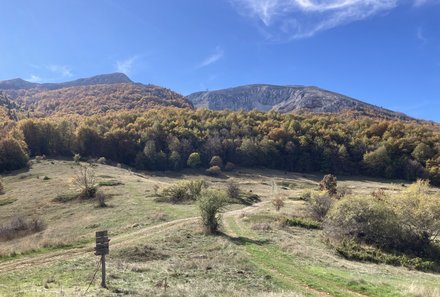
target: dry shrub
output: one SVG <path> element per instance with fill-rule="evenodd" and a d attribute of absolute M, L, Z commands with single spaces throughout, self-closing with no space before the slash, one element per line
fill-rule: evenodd
<path fill-rule="evenodd" d="M 80 192 L 80 198 L 85 199 L 89 199 L 95 197 L 96 191 L 97 191 L 96 184 L 95 173 L 94 169 L 90 166 L 79 165 L 79 166 L 72 181 L 73 186 Z"/>
<path fill-rule="evenodd" d="M 240 190 L 239 186 L 236 182 L 232 181 L 227 183 L 226 190 L 227 194 L 230 199 L 238 199 L 240 195 Z"/>
<path fill-rule="evenodd" d="M 106 196 L 103 192 L 99 191 L 95 194 L 95 197 L 98 203 L 98 207 L 102 207 L 101 208 L 107 207 L 107 205 L 105 201 L 106 200 Z"/>
<path fill-rule="evenodd" d="M 311 196 L 309 200 L 308 201 L 308 210 L 312 218 L 318 221 L 323 221 L 332 206 L 334 202 L 334 200 L 330 195 L 326 194 L 321 194 L 319 195 Z"/>
<path fill-rule="evenodd" d="M 272 226 L 268 223 L 255 223 L 257 224 L 253 224 L 251 228 L 254 230 L 263 231 L 270 231 L 272 230 Z"/>
<path fill-rule="evenodd" d="M 330 196 L 335 196 L 337 193 L 337 180 L 336 176 L 329 174 L 327 175 L 325 175 L 319 184 L 320 190 L 323 191 L 327 191 Z"/>
<path fill-rule="evenodd" d="M 180 182 L 164 189 L 157 200 L 157 201 L 162 202 L 180 203 L 188 201 L 192 201 L 197 200 L 201 193 L 203 189 L 207 188 L 206 182 L 202 180 L 194 180 L 190 181 Z"/>
<path fill-rule="evenodd" d="M 0 241 L 6 241 L 11 240 L 15 238 L 23 237 L 27 235 L 39 232 L 45 229 L 46 225 L 42 219 L 34 217 L 35 218 L 25 218 L 20 216 L 15 218 L 8 223 L 4 224 L 0 226 Z"/>
<path fill-rule="evenodd" d="M 280 211 L 281 208 L 284 207 L 285 204 L 283 199 L 281 197 L 277 196 L 272 199 L 272 203 L 276 210 L 276 211 Z"/>

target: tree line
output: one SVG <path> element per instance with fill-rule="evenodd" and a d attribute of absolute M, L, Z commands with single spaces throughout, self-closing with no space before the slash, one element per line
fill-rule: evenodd
<path fill-rule="evenodd" d="M 142 170 L 179 170 L 188 166 L 188 157 L 194 153 L 199 154 L 201 166 L 208 167 L 212 157 L 217 156 L 223 161 L 246 167 L 258 166 L 289 171 L 333 173 L 338 174 L 362 174 L 378 177 L 414 180 L 418 178 L 429 178 L 434 185 L 440 185 L 440 132 L 430 128 L 428 124 L 358 117 L 349 117 L 338 115 L 303 115 L 281 114 L 274 112 L 214 111 L 171 108 L 152 109 L 144 112 L 118 112 L 96 116 L 72 116 L 26 119 L 16 122 L 12 128 L 9 124 L 7 133 L 3 133 L 0 142 L 0 172 L 25 167 L 28 156 L 43 155 L 57 157 L 71 157 L 75 152 L 84 157 L 96 158 L 103 157 L 116 163 L 123 163 Z"/>

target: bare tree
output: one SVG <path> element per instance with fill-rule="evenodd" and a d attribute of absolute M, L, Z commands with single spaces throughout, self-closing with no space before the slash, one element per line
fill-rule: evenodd
<path fill-rule="evenodd" d="M 89 199 L 94 197 L 96 193 L 96 185 L 95 172 L 93 168 L 89 165 L 79 165 L 79 166 L 72 181 L 73 186 L 80 192 L 80 197 L 84 199 Z"/>

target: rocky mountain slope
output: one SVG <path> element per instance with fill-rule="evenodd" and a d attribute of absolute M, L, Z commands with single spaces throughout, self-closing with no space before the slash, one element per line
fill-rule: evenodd
<path fill-rule="evenodd" d="M 153 85 L 147 85 L 132 82 L 125 74 L 119 73 L 109 74 L 96 76 L 63 83 L 49 83 L 41 84 L 28 82 L 21 79 L 16 79 L 4 81 L 0 81 L 0 91 L 21 110 L 29 113 L 34 116 L 43 116 L 75 113 L 80 114 L 89 115 L 114 111 L 127 110 L 143 111 L 153 107 L 164 106 L 173 106 L 181 108 L 192 108 L 192 104 L 183 96 L 168 89 Z"/>
<path fill-rule="evenodd" d="M 216 110 L 228 109 L 233 110 L 250 110 L 255 109 L 263 111 L 274 110 L 281 113 L 304 112 L 327 113 L 336 113 L 346 111 L 352 111 L 360 114 L 390 118 L 410 118 L 406 115 L 379 107 L 336 93 L 315 87 L 299 86 L 285 86 L 265 85 L 260 84 L 256 85 L 246 85 L 233 88 L 211 91 L 199 92 L 188 95 L 187 98 L 193 103 L 195 107 Z"/>

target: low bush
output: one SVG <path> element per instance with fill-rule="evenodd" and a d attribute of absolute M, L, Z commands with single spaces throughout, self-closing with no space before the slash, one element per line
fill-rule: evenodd
<path fill-rule="evenodd" d="M 195 201 L 200 195 L 203 189 L 207 188 L 207 184 L 202 180 L 194 180 L 192 181 L 180 182 L 176 184 L 166 188 L 162 191 L 156 201 L 160 202 L 181 203 L 189 201 Z"/>
<path fill-rule="evenodd" d="M 318 221 L 323 221 L 332 206 L 334 202 L 334 200 L 330 195 L 326 194 L 320 194 L 316 195 L 310 195 L 310 198 L 308 198 L 308 209 L 310 216 L 314 219 Z"/>
<path fill-rule="evenodd" d="M 235 170 L 236 167 L 234 163 L 230 162 L 227 162 L 225 166 L 224 167 L 224 171 L 231 171 Z"/>
<path fill-rule="evenodd" d="M 284 207 L 284 201 L 281 197 L 277 196 L 278 197 L 274 197 L 271 202 L 272 202 L 273 206 L 274 206 L 276 211 L 280 211 L 281 208 Z"/>
<path fill-rule="evenodd" d="M 308 218 L 295 217 L 291 218 L 284 217 L 280 219 L 280 224 L 282 227 L 287 226 L 291 226 L 300 227 L 308 229 L 320 229 L 321 227 L 321 223 L 315 220 Z"/>
<path fill-rule="evenodd" d="M 56 196 L 52 201 L 62 203 L 66 203 L 70 201 L 72 201 L 78 198 L 79 196 L 80 195 L 76 193 L 73 193 L 69 194 L 61 194 Z"/>
<path fill-rule="evenodd" d="M 105 201 L 106 201 L 106 196 L 103 192 L 99 191 L 95 194 L 95 197 L 98 203 L 98 207 L 105 208 L 103 207 L 107 207 L 107 205 Z"/>
<path fill-rule="evenodd" d="M 231 181 L 227 183 L 226 188 L 226 192 L 229 198 L 232 199 L 238 199 L 240 195 L 240 189 L 239 185 L 235 182 L 233 181 Z"/>
<path fill-rule="evenodd" d="M 0 226 L 0 241 L 6 241 L 21 237 L 27 236 L 27 235 L 39 232 L 46 228 L 44 221 L 39 218 L 32 218 L 16 217 L 8 223 L 4 224 Z"/>
<path fill-rule="evenodd" d="M 222 172 L 221 168 L 218 166 L 211 166 L 210 168 L 206 170 L 206 172 L 208 175 L 215 176 L 220 176 Z"/>
<path fill-rule="evenodd" d="M 413 269 L 424 271 L 429 271 L 440 272 L 440 265 L 434 261 L 429 260 L 418 257 L 411 257 L 401 253 L 387 253 L 376 247 L 370 246 L 362 245 L 352 240 L 346 240 L 339 243 L 336 247 L 336 251 L 345 258 L 352 260 L 362 261 L 387 264 L 397 266 L 402 266 Z"/>
<path fill-rule="evenodd" d="M 97 159 L 97 163 L 98 163 L 103 165 L 107 163 L 107 161 L 105 157 L 101 157 Z"/>

